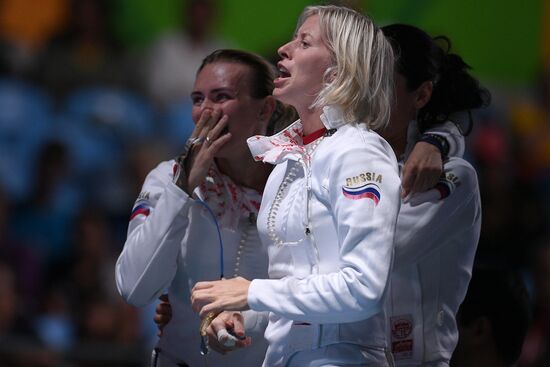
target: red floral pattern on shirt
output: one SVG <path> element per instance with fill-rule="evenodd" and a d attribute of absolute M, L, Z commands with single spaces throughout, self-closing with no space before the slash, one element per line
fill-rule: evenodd
<path fill-rule="evenodd" d="M 255 190 L 237 185 L 227 176 L 221 173 L 214 163 L 210 168 L 207 177 L 201 184 L 199 188 L 204 200 L 215 214 L 220 226 L 220 227 L 236 231 L 241 217 L 250 217 L 251 214 L 257 216 L 260 206 L 261 200 L 261 194 Z"/>

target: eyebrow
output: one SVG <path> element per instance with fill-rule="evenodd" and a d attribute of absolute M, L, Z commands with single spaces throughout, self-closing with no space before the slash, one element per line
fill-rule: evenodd
<path fill-rule="evenodd" d="M 225 92 L 230 92 L 235 93 L 236 91 L 235 89 L 227 87 L 221 87 L 223 88 L 218 88 L 214 89 L 211 91 L 212 93 Z"/>
<path fill-rule="evenodd" d="M 300 37 L 303 39 L 307 37 L 313 38 L 312 37 L 311 33 L 305 32 L 301 32 L 300 34 L 296 33 L 294 35 L 294 39 L 296 39 Z"/>
<path fill-rule="evenodd" d="M 210 91 L 209 92 L 209 93 L 228 92 L 236 93 L 237 91 L 234 89 L 227 87 L 223 87 L 221 88 L 217 88 Z M 191 94 L 191 96 L 199 94 L 203 94 L 203 92 L 199 91 L 192 91 Z"/>

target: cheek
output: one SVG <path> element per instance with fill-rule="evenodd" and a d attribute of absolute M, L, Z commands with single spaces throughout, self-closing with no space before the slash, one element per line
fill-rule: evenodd
<path fill-rule="evenodd" d="M 309 93 L 315 92 L 319 92 L 324 84 L 326 70 L 327 70 L 328 66 L 326 67 L 323 65 L 318 65 L 318 67 L 307 70 L 304 74 L 307 77 L 304 79 L 309 80 L 310 89 L 314 89 Z"/>
<path fill-rule="evenodd" d="M 252 128 L 253 124 L 251 117 L 246 114 L 240 113 L 242 114 L 236 114 L 231 117 L 228 122 L 228 128 L 232 135 L 237 137 L 248 137 L 251 135 L 250 132 Z"/>
<path fill-rule="evenodd" d="M 254 117 L 252 113 L 241 113 L 243 114 L 236 115 L 231 118 L 229 122 L 229 130 L 233 136 L 237 140 L 245 140 L 254 135 L 260 134 L 264 134 L 266 132 L 261 130 L 260 125 L 261 125 L 258 119 Z"/>
<path fill-rule="evenodd" d="M 312 69 L 316 76 L 316 79 L 322 83 L 324 79 L 326 71 L 329 69 L 332 64 L 330 57 L 327 55 L 325 55 L 321 57 L 316 58 L 318 59 L 311 62 L 313 63 L 310 63 L 317 66 L 316 68 Z"/>
<path fill-rule="evenodd" d="M 413 107 L 414 101 L 411 93 L 407 92 L 406 90 L 402 88 L 398 88 L 396 92 L 396 98 L 395 103 L 399 110 L 404 113 L 410 111 Z"/>

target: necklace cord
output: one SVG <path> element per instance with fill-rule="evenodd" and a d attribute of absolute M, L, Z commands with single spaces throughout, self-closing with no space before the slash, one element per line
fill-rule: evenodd
<path fill-rule="evenodd" d="M 223 246 L 223 242 L 219 225 L 215 215 L 212 210 L 207 203 L 200 199 L 196 201 L 206 208 L 212 219 L 217 231 L 219 243 L 219 248 L 220 254 L 219 252 L 220 264 L 220 279 L 224 279 L 224 259 Z"/>

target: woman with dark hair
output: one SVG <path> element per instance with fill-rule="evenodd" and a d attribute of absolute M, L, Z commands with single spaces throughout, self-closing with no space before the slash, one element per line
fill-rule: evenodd
<path fill-rule="evenodd" d="M 279 123 L 294 121 L 294 112 L 272 98 L 274 67 L 257 55 L 238 50 L 218 50 L 206 57 L 198 70 L 192 94 L 192 115 L 196 127 L 181 156 L 161 163 L 149 173 L 132 210 L 126 242 L 116 265 L 116 280 L 119 291 L 126 301 L 137 306 L 149 305 L 167 289 L 173 310 L 173 321 L 163 329 L 161 338 L 153 355 L 157 366 L 198 366 L 204 363 L 200 354 L 201 338 L 199 334 L 200 318 L 192 311 L 190 301 L 191 287 L 199 281 L 241 276 L 251 279 L 267 277 L 267 252 L 260 244 L 256 223 L 261 197 L 271 166 L 253 161 L 246 143 L 248 136 L 276 131 Z M 234 353 L 230 356 L 212 355 L 208 357 L 210 366 L 258 366 L 265 355 L 266 344 L 263 340 L 263 325 L 259 324 L 249 330 L 256 340 L 252 348 Z"/>
<path fill-rule="evenodd" d="M 395 24 L 383 27 L 384 34 L 390 39 L 396 53 L 396 82 L 403 92 L 416 93 L 421 99 L 422 107 L 414 106 L 398 106 L 405 102 L 397 95 L 397 105 L 392 112 L 394 120 L 406 120 L 411 123 L 410 131 L 415 133 L 418 143 L 408 158 L 403 171 L 403 187 L 406 192 L 422 192 L 433 186 L 429 175 L 416 175 L 428 166 L 435 171 L 442 165 L 433 152 L 427 149 L 431 145 L 438 148 L 443 157 L 450 156 L 462 156 L 464 152 L 464 136 L 468 135 L 472 128 L 471 110 L 487 106 L 490 101 L 490 94 L 468 72 L 470 68 L 459 55 L 450 52 L 451 46 L 450 40 L 444 36 L 432 37 L 417 27 L 404 24 Z M 395 124 L 390 124 L 391 129 L 396 128 Z M 400 131 L 397 135 L 406 136 Z"/>
<path fill-rule="evenodd" d="M 487 106 L 490 95 L 468 72 L 469 66 L 457 55 L 449 52 L 450 42 L 444 37 L 432 38 L 423 31 L 410 25 L 394 24 L 383 28 L 383 32 L 391 42 L 397 57 L 395 72 L 396 103 L 392 111 L 390 126 L 381 133 L 392 146 L 401 163 L 407 166 L 412 148 L 418 141 L 437 146 L 443 157 L 443 174 L 435 187 L 427 192 L 416 194 L 401 205 L 396 228 L 394 261 L 386 309 L 390 330 L 389 339 L 397 366 L 447 366 L 458 339 L 458 333 L 455 319 L 458 308 L 466 293 L 479 237 L 481 221 L 481 206 L 476 172 L 468 162 L 460 158 L 464 150 L 463 134 L 467 134 L 471 128 L 462 129 L 457 120 L 458 115 L 470 116 L 470 110 Z M 445 47 L 438 46 L 438 41 L 444 41 Z"/>
<path fill-rule="evenodd" d="M 415 108 L 415 114 L 411 120 L 417 124 L 420 133 L 425 133 L 429 130 L 440 127 L 445 124 L 453 123 L 457 129 L 445 128 L 452 133 L 448 137 L 448 147 L 442 153 L 456 153 L 450 155 L 462 155 L 464 150 L 463 137 L 469 134 L 472 128 L 471 110 L 487 106 L 490 102 L 490 93 L 484 88 L 480 86 L 478 81 L 468 73 L 470 68 L 459 55 L 450 52 L 451 46 L 450 40 L 444 36 L 432 37 L 417 27 L 404 24 L 394 24 L 383 27 L 383 32 L 393 45 L 397 60 L 395 70 L 398 78 L 397 83 L 404 83 L 403 87 L 410 93 L 415 92 L 426 99 L 421 108 Z M 405 116 L 395 116 L 402 118 L 410 118 L 411 111 L 398 106 L 394 111 Z M 466 128 L 462 126 L 466 117 L 468 124 Z M 430 141 L 428 136 L 424 136 L 421 140 Z"/>

